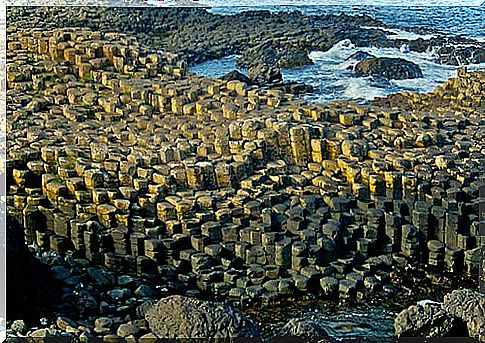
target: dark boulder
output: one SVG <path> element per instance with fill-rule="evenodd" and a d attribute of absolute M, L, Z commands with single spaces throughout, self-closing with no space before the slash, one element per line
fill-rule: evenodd
<path fill-rule="evenodd" d="M 471 55 L 471 63 L 477 64 L 481 63 L 485 63 L 485 48 L 478 48 L 474 50 Z"/>
<path fill-rule="evenodd" d="M 271 41 L 267 41 L 257 45 L 249 47 L 243 50 L 240 57 L 238 57 L 237 61 L 238 65 L 242 66 L 249 67 L 253 64 L 263 64 L 276 65 L 280 58 L 280 56 L 277 49 Z"/>
<path fill-rule="evenodd" d="M 234 80 L 244 82 L 249 84 L 251 81 L 247 76 L 236 70 L 234 70 L 220 77 L 221 80 L 228 81 Z"/>
<path fill-rule="evenodd" d="M 281 72 L 279 68 L 275 66 L 269 65 L 265 63 L 255 63 L 250 66 L 248 72 L 248 76 L 252 82 L 262 85 L 268 84 L 272 84 L 277 83 L 282 81 L 282 76 Z"/>
<path fill-rule="evenodd" d="M 355 67 L 356 72 L 363 75 L 375 75 L 390 79 L 398 79 L 396 80 L 419 78 L 423 76 L 420 67 L 414 63 L 400 58 L 374 58 L 359 62 Z"/>
<path fill-rule="evenodd" d="M 160 300 L 152 307 L 147 310 L 145 314 L 146 319 L 152 332 L 160 338 L 174 338 L 178 339 L 187 338 L 218 338 L 241 337 L 259 337 L 258 327 L 245 316 L 226 305 L 218 303 L 199 300 L 199 299 L 180 296 L 170 296 Z"/>
<path fill-rule="evenodd" d="M 249 47 L 242 51 L 241 55 L 237 61 L 240 66 L 249 66 L 256 63 L 264 63 L 270 65 L 274 65 L 281 68 L 294 68 L 313 64 L 313 62 L 308 55 L 308 50 L 303 44 L 293 44 L 295 45 L 275 43 L 271 41 L 267 41 L 257 45 Z"/>

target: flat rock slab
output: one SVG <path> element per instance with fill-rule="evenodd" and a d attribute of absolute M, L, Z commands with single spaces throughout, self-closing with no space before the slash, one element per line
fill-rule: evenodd
<path fill-rule="evenodd" d="M 236 311 L 229 306 L 213 302 L 204 301 L 193 298 L 178 296 L 170 296 L 160 300 L 146 312 L 145 317 L 149 324 L 150 330 L 160 338 L 214 338 L 237 337 L 258 337 L 259 333 L 258 329 L 254 323 L 242 314 Z"/>

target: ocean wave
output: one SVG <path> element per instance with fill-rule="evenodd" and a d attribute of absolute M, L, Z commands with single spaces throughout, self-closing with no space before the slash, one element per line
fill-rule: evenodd
<path fill-rule="evenodd" d="M 346 39 L 335 44 L 332 48 L 325 52 L 317 51 L 311 52 L 309 56 L 315 64 L 302 70 L 298 76 L 291 72 L 292 81 L 299 76 L 318 88 L 322 92 L 318 96 L 314 94 L 306 96 L 309 101 L 329 101 L 329 96 L 340 99 L 358 101 L 367 101 L 379 97 L 383 97 L 393 93 L 407 91 L 430 92 L 449 78 L 456 76 L 456 67 L 434 63 L 435 54 L 434 50 L 426 52 L 411 52 L 405 49 L 369 47 L 363 48 L 357 48 L 350 40 Z M 419 65 L 423 73 L 423 78 L 400 80 L 387 80 L 371 77 L 360 77 L 348 70 L 358 62 L 347 59 L 359 50 L 379 57 L 401 58 L 410 61 Z M 471 70 L 485 68 L 485 64 L 467 66 Z M 330 75 L 333 80 L 328 80 Z"/>

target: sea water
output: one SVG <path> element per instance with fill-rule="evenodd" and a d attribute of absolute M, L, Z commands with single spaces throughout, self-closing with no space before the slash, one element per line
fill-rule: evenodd
<path fill-rule="evenodd" d="M 411 52 L 404 46 L 397 48 L 379 48 L 373 47 L 357 48 L 350 39 L 344 39 L 327 51 L 313 51 L 308 55 L 315 64 L 298 68 L 282 69 L 283 80 L 301 82 L 314 86 L 315 92 L 302 96 L 307 100 L 313 102 L 328 102 L 336 100 L 349 100 L 361 103 L 365 103 L 377 97 L 384 97 L 390 94 L 406 91 L 429 92 L 449 78 L 456 76 L 456 67 L 434 63 L 434 50 L 421 53 Z M 428 39 L 438 35 L 461 35 L 481 42 L 485 41 L 485 7 L 449 6 L 378 6 L 308 5 L 270 6 L 214 6 L 210 11 L 217 14 L 229 15 L 249 10 L 292 11 L 297 10 L 309 15 L 336 14 L 344 13 L 352 15 L 366 14 L 383 22 L 382 29 L 388 32 L 388 39 Z M 423 73 L 423 78 L 405 80 L 388 80 L 372 77 L 360 77 L 349 69 L 355 62 L 346 61 L 348 57 L 358 51 L 364 51 L 379 57 L 399 57 L 413 62 L 419 65 Z M 247 73 L 246 69 L 238 67 L 236 63 L 237 56 L 227 56 L 218 60 L 208 61 L 192 67 L 191 71 L 197 74 L 217 78 L 233 70 L 238 70 L 243 73 Z M 485 70 L 485 63 L 468 66 L 469 70 Z M 208 3 L 217 4 L 217 1 L 205 1 Z M 374 27 L 363 27 L 367 29 L 374 29 Z"/>

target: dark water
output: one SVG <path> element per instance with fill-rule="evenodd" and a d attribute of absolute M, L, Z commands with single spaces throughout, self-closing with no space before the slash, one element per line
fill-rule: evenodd
<path fill-rule="evenodd" d="M 382 306 L 357 307 L 351 308 L 336 309 L 329 306 L 308 306 L 303 309 L 276 309 L 265 311 L 259 314 L 260 332 L 264 340 L 273 337 L 278 337 L 280 332 L 289 319 L 294 318 L 299 318 L 314 321 L 318 321 L 322 323 L 324 329 L 334 341 L 346 340 L 354 338 L 364 338 L 369 342 L 392 342 L 394 334 L 393 324 L 395 318 L 399 311 L 389 310 Z M 280 312 L 286 312 L 284 316 Z"/>

